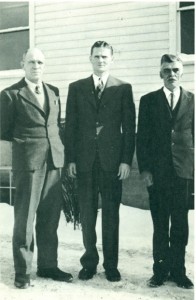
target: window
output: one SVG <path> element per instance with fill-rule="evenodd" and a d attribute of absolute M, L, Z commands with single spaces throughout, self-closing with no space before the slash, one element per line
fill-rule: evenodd
<path fill-rule="evenodd" d="M 29 48 L 29 2 L 0 2 L 0 71 L 5 70 L 21 69 L 20 62 L 22 58 L 22 55 L 27 48 Z"/>
<path fill-rule="evenodd" d="M 194 54 L 195 50 L 194 45 L 195 45 L 194 36 L 195 35 L 194 30 L 195 26 L 194 22 L 195 14 L 195 9 L 194 2 L 179 2 L 179 9 L 178 7 L 179 19 L 180 30 L 179 37 L 179 49 L 181 53 L 186 54 Z"/>
<path fill-rule="evenodd" d="M 7 203 L 11 205 L 13 205 L 14 201 L 14 197 L 15 189 L 13 181 L 12 171 L 12 167 L 10 166 L 0 166 L 0 202 Z"/>

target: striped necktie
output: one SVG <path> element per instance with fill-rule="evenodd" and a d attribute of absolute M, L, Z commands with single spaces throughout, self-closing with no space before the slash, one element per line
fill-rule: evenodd
<path fill-rule="evenodd" d="M 96 90 L 98 99 L 101 99 L 101 96 L 104 89 L 104 85 L 102 80 L 103 79 L 99 78 L 98 83 Z"/>

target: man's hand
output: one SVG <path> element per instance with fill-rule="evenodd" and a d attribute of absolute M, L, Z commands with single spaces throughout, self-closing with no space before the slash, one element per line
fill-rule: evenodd
<path fill-rule="evenodd" d="M 141 173 L 141 181 L 142 179 L 148 188 L 149 186 L 153 185 L 153 181 L 152 174 L 150 172 L 146 171 L 145 171 Z"/>
<path fill-rule="evenodd" d="M 119 167 L 119 173 L 118 171 L 119 180 L 121 180 L 125 179 L 129 177 L 131 168 L 130 167 L 129 165 L 125 163 L 121 163 Z"/>
<path fill-rule="evenodd" d="M 72 178 L 76 178 L 77 173 L 76 168 L 76 164 L 74 163 L 69 163 L 68 166 L 68 175 Z"/>

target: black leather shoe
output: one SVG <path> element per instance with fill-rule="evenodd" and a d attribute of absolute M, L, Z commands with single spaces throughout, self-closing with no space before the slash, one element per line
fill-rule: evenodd
<path fill-rule="evenodd" d="M 72 282 L 73 278 L 71 274 L 62 271 L 58 268 L 46 268 L 42 269 L 38 269 L 37 274 L 37 276 L 44 278 L 49 278 L 57 281 L 68 282 L 68 283 Z"/>
<path fill-rule="evenodd" d="M 105 272 L 106 277 L 108 281 L 115 282 L 116 282 L 121 280 L 121 276 L 119 271 L 117 270 L 119 269 L 106 269 Z"/>
<path fill-rule="evenodd" d="M 158 287 L 162 285 L 163 285 L 166 280 L 166 279 L 163 278 L 163 277 L 155 275 L 153 275 L 148 281 L 147 285 L 150 287 Z"/>
<path fill-rule="evenodd" d="M 93 277 L 97 272 L 96 268 L 94 269 L 82 268 L 79 273 L 78 278 L 81 280 L 88 280 L 93 278 Z"/>
<path fill-rule="evenodd" d="M 178 278 L 178 277 L 171 276 L 170 279 L 172 281 L 176 283 L 178 287 L 180 287 L 186 289 L 193 289 L 194 285 L 190 279 L 185 275 L 182 276 Z"/>
<path fill-rule="evenodd" d="M 20 289 L 27 289 L 30 285 L 30 275 L 24 274 L 18 274 L 18 272 L 15 276 L 15 280 L 14 283 L 15 287 L 16 287 Z"/>

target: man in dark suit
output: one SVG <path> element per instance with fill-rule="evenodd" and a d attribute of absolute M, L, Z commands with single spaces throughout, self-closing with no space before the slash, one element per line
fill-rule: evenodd
<path fill-rule="evenodd" d="M 22 66 L 25 72 L 25 78 L 2 91 L 0 98 L 1 126 L 0 139 L 12 142 L 12 165 L 14 174 L 16 190 L 14 204 L 14 213 L 15 219 L 13 237 L 13 250 L 15 273 L 15 286 L 19 288 L 27 288 L 30 284 L 30 276 L 33 252 L 34 248 L 33 226 L 35 216 L 37 213 L 36 224 L 36 238 L 38 250 L 38 255 L 37 259 L 38 267 L 37 275 L 41 277 L 50 278 L 56 280 L 68 282 L 72 281 L 72 275 L 61 271 L 57 266 L 57 248 L 58 244 L 57 231 L 62 204 L 62 195 L 61 186 L 60 169 L 64 164 L 64 148 L 59 136 L 60 114 L 60 105 L 59 92 L 57 88 L 41 81 L 44 69 L 44 54 L 38 49 L 29 49 L 23 56 Z"/>
<path fill-rule="evenodd" d="M 118 281 L 122 278 L 117 268 L 118 260 L 119 207 L 121 199 L 122 180 L 128 177 L 133 156 L 135 144 L 135 109 L 133 98 L 131 85 L 109 75 L 109 70 L 113 60 L 113 50 L 110 44 L 103 41 L 99 41 L 92 45 L 90 59 L 93 69 L 93 75 L 89 77 L 70 84 L 67 102 L 66 117 L 66 145 L 68 168 L 71 177 L 77 177 L 78 183 L 78 195 L 83 236 L 83 243 L 86 250 L 80 261 L 83 267 L 79 274 L 79 279 L 84 280 L 92 279 L 97 270 L 97 265 L 99 261 L 98 252 L 96 246 L 96 232 L 95 230 L 98 206 L 98 193 L 100 192 L 102 200 L 102 233 L 104 264 L 106 278 L 110 281 Z"/>
<path fill-rule="evenodd" d="M 177 56 L 166 54 L 162 56 L 160 75 L 164 83 L 164 87 L 159 90 L 150 93 L 142 97 L 140 102 L 138 126 L 137 139 L 137 156 L 140 172 L 148 187 L 150 198 L 150 207 L 154 227 L 153 242 L 153 253 L 154 263 L 153 268 L 154 274 L 148 283 L 150 287 L 154 287 L 161 286 L 167 280 L 170 272 L 169 279 L 175 282 L 179 287 L 186 288 L 192 288 L 193 284 L 190 279 L 186 276 L 185 261 L 185 250 L 188 240 L 188 200 L 189 186 L 193 178 L 194 156 L 193 141 L 194 135 L 193 131 L 194 127 L 194 95 L 180 87 L 180 81 L 183 71 L 182 61 Z"/>

